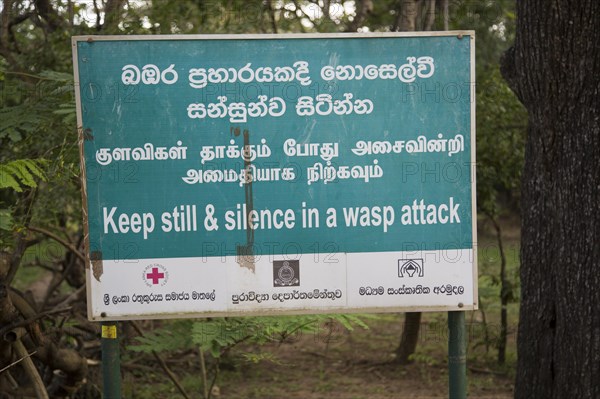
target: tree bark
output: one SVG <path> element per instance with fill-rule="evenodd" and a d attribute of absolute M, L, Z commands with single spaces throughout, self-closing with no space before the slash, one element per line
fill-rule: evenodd
<path fill-rule="evenodd" d="M 600 2 L 593 0 L 570 1 L 566 0 L 522 0 L 517 2 L 517 33 L 514 46 L 505 54 L 502 63 L 503 75 L 528 110 L 529 122 L 522 187 L 521 304 L 518 340 L 518 363 L 515 398 L 600 398 L 600 182 Z"/>
<path fill-rule="evenodd" d="M 118 28 L 118 24 L 123 20 L 121 14 L 126 1 L 124 0 L 107 0 L 104 9 L 104 24 L 102 27 L 103 30 L 115 30 Z"/>
<path fill-rule="evenodd" d="M 449 7 L 448 0 L 442 0 L 442 4 L 443 22 L 443 29 L 445 30 L 449 30 Z"/>
<path fill-rule="evenodd" d="M 436 0 L 430 0 L 428 1 L 427 10 L 427 18 L 425 26 L 423 30 L 427 31 L 431 31 L 433 27 L 435 21 L 436 11 Z"/>
<path fill-rule="evenodd" d="M 505 364 L 506 358 L 506 353 L 508 330 L 507 309 L 511 290 L 510 285 L 507 280 L 506 271 L 507 262 L 502 236 L 502 230 L 500 225 L 495 216 L 489 214 L 488 216 L 492 223 L 496 232 L 496 237 L 498 246 L 500 261 L 500 285 L 501 283 L 500 296 L 501 309 L 500 316 L 500 331 L 498 339 L 498 355 L 497 360 L 499 364 Z"/>
<path fill-rule="evenodd" d="M 393 30 L 402 31 L 415 31 L 416 27 L 418 11 L 418 0 L 399 0 L 397 10 L 398 14 L 396 22 Z"/>
<path fill-rule="evenodd" d="M 399 364 L 408 364 L 412 362 L 411 356 L 415 353 L 418 342 L 422 312 L 409 312 L 405 314 L 405 319 L 404 326 L 399 346 L 396 350 L 396 355 L 395 362 Z"/>
<path fill-rule="evenodd" d="M 353 20 L 351 21 L 346 30 L 348 32 L 356 32 L 362 25 L 364 21 L 368 15 L 373 9 L 373 5 L 372 0 L 360 0 L 356 2 L 356 12 Z M 328 10 L 327 12 L 327 17 L 330 18 Z"/>

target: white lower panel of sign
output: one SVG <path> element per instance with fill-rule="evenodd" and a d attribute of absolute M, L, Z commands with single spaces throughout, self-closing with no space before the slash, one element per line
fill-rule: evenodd
<path fill-rule="evenodd" d="M 476 307 L 474 251 L 467 249 L 420 252 L 402 252 L 268 255 L 242 258 L 231 256 L 203 258 L 182 258 L 148 259 L 128 262 L 107 260 L 88 274 L 88 298 L 90 319 L 170 318 L 202 316 L 299 313 L 391 311 L 414 311 L 472 309 Z"/>

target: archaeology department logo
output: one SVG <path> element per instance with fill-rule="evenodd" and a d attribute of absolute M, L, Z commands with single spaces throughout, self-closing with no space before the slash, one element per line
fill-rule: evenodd
<path fill-rule="evenodd" d="M 424 261 L 420 257 L 416 259 L 398 259 L 398 277 L 424 277 Z"/>
<path fill-rule="evenodd" d="M 169 274 L 164 266 L 157 264 L 151 264 L 146 267 L 143 272 L 143 280 L 146 285 L 150 287 L 160 286 L 164 286 L 167 282 L 169 278 Z"/>
<path fill-rule="evenodd" d="M 299 260 L 288 260 L 284 261 L 273 261 L 273 287 L 281 287 L 300 286 Z"/>

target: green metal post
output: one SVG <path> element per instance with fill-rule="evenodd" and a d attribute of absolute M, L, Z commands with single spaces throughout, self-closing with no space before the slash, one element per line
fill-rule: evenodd
<path fill-rule="evenodd" d="M 466 343 L 465 320 L 465 313 L 462 311 L 449 311 L 448 316 L 449 339 L 448 346 L 449 387 L 449 399 L 463 399 L 467 397 L 466 358 Z"/>
<path fill-rule="evenodd" d="M 102 354 L 103 391 L 103 399 L 121 399 L 121 378 L 120 365 L 119 342 L 117 335 L 117 322 L 102 322 L 101 348 Z"/>

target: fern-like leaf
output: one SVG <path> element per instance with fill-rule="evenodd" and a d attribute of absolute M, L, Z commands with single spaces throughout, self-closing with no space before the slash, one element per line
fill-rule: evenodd
<path fill-rule="evenodd" d="M 0 230 L 4 230 L 9 231 L 11 230 L 13 224 L 13 220 L 11 212 L 9 209 L 0 209 Z"/>
<path fill-rule="evenodd" d="M 137 352 L 149 353 L 153 351 L 160 352 L 181 350 L 188 349 L 193 347 L 193 343 L 190 338 L 191 320 L 182 320 L 166 324 L 168 325 L 163 328 L 157 329 L 149 333 L 145 334 L 145 336 L 136 338 L 137 344 L 129 346 L 128 349 Z"/>
<path fill-rule="evenodd" d="M 13 142 L 17 142 L 21 140 L 23 135 L 33 134 L 36 133 L 43 124 L 48 121 L 47 115 L 42 116 L 41 114 L 32 113 L 30 108 L 25 105 L 17 105 L 19 106 L 7 107 L 0 109 L 0 139 L 7 137 Z"/>
<path fill-rule="evenodd" d="M 43 181 L 47 181 L 43 168 L 47 161 L 40 159 L 35 160 L 27 159 L 19 159 L 21 160 L 12 161 L 4 164 L 0 164 L 0 189 L 5 188 L 11 188 L 18 192 L 23 192 L 23 186 L 34 188 L 37 187 L 36 177 Z"/>

